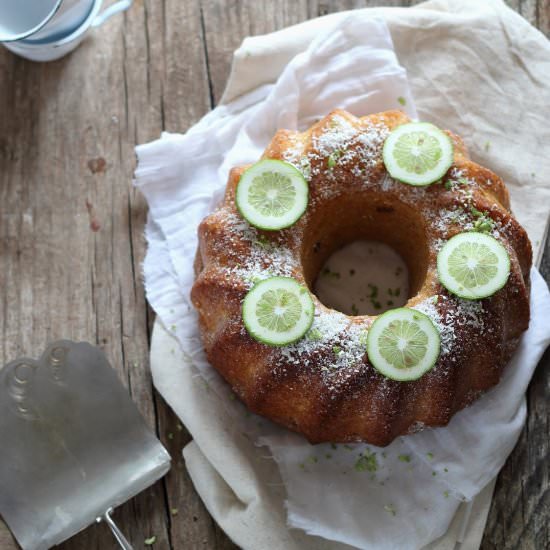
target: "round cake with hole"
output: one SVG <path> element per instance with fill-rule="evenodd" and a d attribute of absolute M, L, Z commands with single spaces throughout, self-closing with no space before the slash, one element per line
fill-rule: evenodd
<path fill-rule="evenodd" d="M 201 336 L 208 359 L 250 410 L 305 436 L 311 442 L 367 442 L 381 447 L 395 438 L 428 427 L 444 426 L 457 413 L 498 382 L 529 323 L 529 275 L 532 259 L 530 240 L 510 211 L 508 191 L 499 176 L 470 160 L 462 139 L 427 122 L 412 122 L 400 110 L 358 117 L 337 109 L 304 132 L 279 130 L 257 163 L 231 170 L 223 203 L 199 225 L 192 300 L 197 311 Z M 375 267 L 382 261 L 360 251 L 356 243 L 367 243 L 372 251 L 378 242 L 383 258 L 398 257 L 401 265 L 372 284 L 360 270 L 370 263 Z M 355 303 L 335 307 L 321 290 L 321 278 L 356 293 Z M 353 251 L 357 267 L 331 268 L 346 247 Z"/>

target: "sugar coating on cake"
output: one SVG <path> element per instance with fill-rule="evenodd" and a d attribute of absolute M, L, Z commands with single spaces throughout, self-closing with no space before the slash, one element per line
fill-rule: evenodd
<path fill-rule="evenodd" d="M 197 278 L 192 291 L 193 302 L 199 313 L 200 327 L 209 361 L 228 381 L 242 400 L 253 410 L 305 435 L 312 442 L 364 441 L 384 446 L 397 436 L 416 431 L 419 426 L 444 426 L 455 412 L 468 405 L 479 394 L 496 384 L 529 319 L 528 291 L 531 250 L 527 235 L 509 211 L 508 194 L 501 180 L 490 171 L 470 161 L 461 140 L 454 135 L 455 162 L 442 181 L 426 187 L 413 187 L 391 179 L 382 162 L 382 146 L 391 129 L 409 120 L 397 110 L 358 119 L 343 111 L 334 111 L 304 133 L 283 132 L 276 135 L 263 156 L 287 161 L 300 170 L 309 184 L 310 196 L 307 211 L 293 227 L 275 232 L 258 231 L 239 215 L 233 194 L 243 168 L 231 173 L 224 203 L 200 224 L 197 258 Z M 278 349 L 254 341 L 245 330 L 240 316 L 243 298 L 256 282 L 274 276 L 292 277 L 313 289 L 312 274 L 334 248 L 339 231 L 347 236 L 353 232 L 355 215 L 359 233 L 363 224 L 372 233 L 378 225 L 386 228 L 382 241 L 392 227 L 407 226 L 422 234 L 423 243 L 406 242 L 406 231 L 402 236 L 404 253 L 410 248 L 422 248 L 418 263 L 424 272 L 406 306 L 427 314 L 440 333 L 441 349 L 437 365 L 418 381 L 401 383 L 385 378 L 370 365 L 366 352 L 366 338 L 374 316 L 349 316 L 326 307 L 314 296 L 315 320 L 303 339 Z M 490 298 L 478 301 L 463 300 L 449 293 L 438 281 L 435 263 L 437 253 L 449 238 L 460 232 L 479 230 L 492 235 L 505 246 L 511 258 L 511 275 L 506 286 Z M 325 240 L 319 226 L 333 232 Z M 348 205 L 339 214 L 338 205 Z"/>

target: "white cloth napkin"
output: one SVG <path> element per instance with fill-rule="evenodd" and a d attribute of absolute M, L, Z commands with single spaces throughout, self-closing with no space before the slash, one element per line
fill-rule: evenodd
<path fill-rule="evenodd" d="M 370 447 L 369 453 L 376 452 L 376 471 L 369 472 L 375 460 L 357 462 L 367 446 L 311 446 L 300 437 L 246 413 L 241 405 L 231 399 L 231 393 L 205 359 L 196 328 L 196 317 L 187 297 L 193 280 L 192 261 L 196 248 L 196 225 L 219 199 L 230 166 L 256 160 L 277 128 L 302 128 L 337 105 L 359 114 L 401 107 L 398 97 L 405 98 L 405 108 L 411 117 L 416 115 L 404 70 L 397 63 L 386 24 L 367 10 L 339 18 L 288 64 L 275 85 L 262 86 L 213 111 L 185 135 L 164 134 L 160 140 L 138 148 L 136 182 L 148 200 L 151 216 L 147 231 L 149 248 L 144 267 L 148 299 L 165 325 L 173 331 L 180 342 L 188 371 L 196 367 L 220 399 L 221 407 L 208 417 L 199 413 L 212 397 L 195 385 L 191 400 L 181 400 L 189 390 L 181 371 L 157 361 L 153 366 L 155 385 L 185 422 L 209 462 L 222 475 L 234 482 L 250 464 L 240 441 L 243 433 L 268 445 L 276 460 L 286 489 L 289 525 L 323 537 L 363 548 L 420 548 L 445 532 L 462 498 L 472 498 L 497 473 L 514 444 L 525 417 L 524 391 L 532 372 L 550 337 L 548 327 L 538 322 L 550 313 L 549 293 L 537 273 L 533 271 L 533 323 L 502 383 L 470 408 L 455 416 L 449 427 L 399 439 L 384 451 Z M 239 500 L 251 507 L 257 501 L 270 510 L 270 494 L 281 490 L 264 484 L 273 471 L 253 476 L 259 485 L 230 484 Z M 259 512 L 248 530 L 262 528 L 277 539 L 270 542 L 273 548 L 323 547 L 321 542 L 279 531 Z M 189 454 L 188 466 L 208 507 L 234 538 L 238 538 L 214 501 L 216 481 L 212 474 L 209 479 Z M 465 121 L 461 115 L 440 124 L 454 129 Z M 219 428 L 226 424 L 222 449 L 213 435 Z M 441 113 L 441 99 L 432 99 L 434 113 Z M 252 548 L 244 534 L 237 542 L 246 548 Z M 395 15 L 394 24 L 403 25 L 403 15 Z M 510 178 L 513 186 L 521 184 L 521 178 Z M 521 218 L 532 235 L 528 217 Z M 429 10 L 406 10 L 426 15 Z M 234 509 L 229 508 L 236 518 L 244 518 Z M 230 411 L 230 423 L 222 412 Z M 519 202 L 526 209 L 528 201 Z"/>

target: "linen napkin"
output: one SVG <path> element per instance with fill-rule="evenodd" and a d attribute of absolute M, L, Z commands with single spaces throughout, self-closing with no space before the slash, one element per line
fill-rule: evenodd
<path fill-rule="evenodd" d="M 250 443 L 239 434 L 254 439 L 263 434 L 262 441 L 270 446 L 287 490 L 289 524 L 315 534 L 364 548 L 420 547 L 444 533 L 461 499 L 475 495 L 498 470 L 515 441 L 525 413 L 520 396 L 546 340 L 534 323 L 528 333 L 536 338 L 513 372 L 523 376 L 504 408 L 493 406 L 494 416 L 481 419 L 502 430 L 498 441 L 484 438 L 477 417 L 467 418 L 452 432 L 458 418 L 472 413 L 473 407 L 456 416 L 449 428 L 427 432 L 398 440 L 384 451 L 358 446 L 334 449 L 311 445 L 261 419 L 248 417 L 204 359 L 195 328 L 194 312 L 189 307 L 187 293 L 193 280 L 189 264 L 196 248 L 196 224 L 212 206 L 224 184 L 229 166 L 255 160 L 277 127 L 300 128 L 337 105 L 358 114 L 399 107 L 402 97 L 411 116 L 415 112 L 403 69 L 397 64 L 385 24 L 368 10 L 342 16 L 290 62 L 275 85 L 268 84 L 213 111 L 184 136 L 165 135 L 158 142 L 138 148 L 137 184 L 143 189 L 151 207 L 151 222 L 148 228 L 149 251 L 145 265 L 147 296 L 167 327 L 173 327 L 183 347 L 187 375 L 196 365 L 218 397 L 218 409 L 233 411 L 231 426 L 222 430 L 226 438 L 210 438 L 220 427 L 216 421 L 227 424 L 226 413 L 203 415 L 197 413 L 212 394 L 194 387 L 193 399 L 181 403 L 185 377 L 181 369 L 164 368 L 164 362 L 153 361 L 155 384 L 183 419 L 214 469 L 204 462 L 195 445 L 186 454 L 189 470 L 212 513 L 242 546 L 252 548 L 249 531 L 233 519 L 252 521 L 257 541 L 259 524 L 266 543 L 278 548 L 320 547 L 321 542 L 295 532 L 285 533 L 280 503 L 284 497 L 284 488 L 268 487 L 266 477 L 279 484 L 278 473 L 271 463 L 259 473 L 251 463 Z M 395 27 L 411 32 L 402 22 L 418 17 L 411 12 L 422 12 L 422 25 L 430 18 L 438 20 L 445 3 L 437 2 L 433 10 L 375 10 L 388 20 L 395 40 Z M 494 2 L 494 13 L 457 14 L 485 24 L 501 19 L 502 6 Z M 460 453 L 461 436 L 486 443 L 475 456 L 465 456 Z M 232 506 L 218 497 L 225 494 L 215 469 L 228 480 L 237 497 Z M 376 468 L 356 468 L 360 452 L 375 456 Z M 541 100 L 548 91 L 541 85 L 527 91 L 528 98 Z M 448 106 L 437 97 L 431 112 L 422 117 L 428 119 Z M 545 287 L 539 285 L 539 306 L 544 306 Z M 239 501 L 246 503 L 253 517 L 239 510 Z M 451 123 L 462 119 L 451 116 L 442 125 L 456 129 Z M 548 216 L 543 202 L 537 214 Z M 529 186 L 544 195 L 543 186 Z M 437 38 L 437 23 L 430 26 Z M 219 454 L 221 440 L 226 456 Z M 233 75 L 242 71 L 237 62 Z M 447 452 L 449 440 L 456 445 Z M 304 35 L 298 29 L 291 36 Z M 494 392 L 506 387 L 504 381 Z"/>

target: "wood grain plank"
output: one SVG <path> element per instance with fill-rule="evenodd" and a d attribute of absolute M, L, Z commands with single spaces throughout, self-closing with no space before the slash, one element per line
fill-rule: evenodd
<path fill-rule="evenodd" d="M 493 549 L 497 550 L 522 548 L 535 550 L 550 548 L 550 531 L 549 527 L 550 509 L 550 473 L 548 458 L 550 454 L 549 436 L 550 432 L 550 414 L 547 397 L 550 390 L 550 350 L 546 351 L 537 368 L 527 391 L 528 414 L 526 423 L 517 444 L 498 477 L 484 537 L 481 548 L 485 550 Z M 548 241 L 540 270 L 547 282 L 550 280 L 550 241 Z"/>
<path fill-rule="evenodd" d="M 150 426 L 156 427 L 157 411 L 148 368 L 148 339 L 150 320 L 140 280 L 140 267 L 145 250 L 142 232 L 147 212 L 142 197 L 129 186 L 134 166 L 133 145 L 156 138 L 167 122 L 181 130 L 198 119 L 209 107 L 207 82 L 200 75 L 205 72 L 201 41 L 196 39 L 200 23 L 198 12 L 179 2 L 136 2 L 127 15 L 114 18 L 68 58 L 46 65 L 31 64 L 3 50 L 0 54 L 0 65 L 9 76 L 1 88 L 2 120 L 9 121 L 0 134 L 0 159 L 2 208 L 1 227 L 2 318 L 0 328 L 4 342 L 0 355 L 3 361 L 21 354 L 38 354 L 49 341 L 62 336 L 95 342 L 103 347 Z M 115 517 L 138 549 L 143 546 L 144 539 L 155 534 L 158 548 L 171 548 L 165 484 L 159 483 L 116 511 Z M 117 547 L 104 525 L 92 527 L 62 546 L 66 548 L 113 548 Z M 186 538 L 192 546 L 214 532 L 207 512 L 200 511 L 207 525 Z M 1 548 L 15 547 L 5 529 L 1 529 Z M 174 44 L 186 49 L 195 65 L 179 53 Z M 168 49 L 166 39 L 175 41 Z"/>
<path fill-rule="evenodd" d="M 550 430 L 550 408 L 548 404 L 548 397 L 550 390 L 550 350 L 547 350 L 537 368 L 527 392 L 527 402 L 528 414 L 526 424 L 514 450 L 508 459 L 498 478 L 481 548 L 485 550 L 522 549 L 536 550 L 550 548 L 550 446 L 549 442 Z M 515 0 L 506 2 L 546 35 L 550 37 L 550 0 Z M 550 281 L 550 240 L 547 241 L 541 267 L 541 272 L 546 281 Z"/>
<path fill-rule="evenodd" d="M 537 26 L 546 36 L 550 38 L 550 0 L 537 0 Z"/>
<path fill-rule="evenodd" d="M 411 0 L 309 0 L 309 10 L 311 17 L 315 17 L 317 15 L 325 15 L 331 13 L 348 10 L 370 7 L 405 7 L 411 4 Z"/>
<path fill-rule="evenodd" d="M 29 263 L 37 275 L 43 271 L 43 291 L 32 294 L 34 279 L 32 270 L 19 269 L 20 283 L 19 328 L 29 313 L 34 318 L 33 333 L 19 329 L 33 338 L 20 344 L 21 352 L 37 354 L 49 340 L 64 336 L 94 341 L 101 345 L 131 392 L 149 424 L 154 425 L 150 378 L 147 368 L 147 328 L 143 295 L 135 293 L 133 259 L 133 249 L 129 241 L 128 197 L 132 158 L 133 134 L 130 129 L 124 71 L 119 70 L 125 59 L 122 29 L 125 19 L 119 18 L 100 31 L 103 36 L 90 39 L 74 54 L 58 62 L 43 66 L 19 61 L 37 80 L 39 89 L 33 94 L 38 106 L 35 119 L 39 124 L 18 143 L 23 147 L 39 147 L 36 164 L 23 188 L 29 190 L 27 224 L 34 223 L 32 231 L 21 224 L 19 235 L 24 240 L 28 231 L 29 255 L 39 260 Z M 129 508 L 132 528 L 127 528 L 131 537 L 143 540 L 149 531 L 157 531 L 161 539 L 167 540 L 163 511 L 163 494 L 160 486 L 150 490 L 116 514 L 122 517 Z M 91 528 L 65 545 L 68 549 L 86 546 L 112 547 L 114 542 L 103 527 Z M 131 370 L 133 355 L 143 358 L 141 370 Z M 29 117 L 27 109 L 16 106 L 16 116 Z M 149 508 L 139 522 L 135 521 L 140 508 Z M 158 121 L 153 127 L 155 135 L 159 128 Z M 71 82 L 71 86 L 62 86 L 61 82 Z M 153 125 L 154 113 L 147 125 Z M 19 208 L 27 208 L 25 199 Z M 85 69 L 94 66 L 94 72 Z M 151 136 L 144 133 L 142 139 Z"/>
<path fill-rule="evenodd" d="M 307 1 L 282 0 L 275 2 L 268 0 L 248 0 L 244 1 L 230 0 L 223 2 L 216 0 L 201 0 L 201 8 L 205 40 L 205 50 L 208 56 L 209 75 L 212 86 L 212 95 L 213 105 L 217 103 L 222 95 L 231 65 L 232 54 L 246 36 L 264 34 L 308 19 Z"/>
<path fill-rule="evenodd" d="M 520 0 L 517 10 L 522 16 L 534 26 L 538 26 L 539 22 L 538 20 L 539 8 L 539 4 L 538 0 Z"/>
<path fill-rule="evenodd" d="M 112 20 L 101 31 L 101 42 L 97 36 L 93 45 L 96 77 L 81 76 L 85 98 L 85 129 L 74 157 L 80 159 L 80 174 L 85 184 L 85 203 L 93 206 L 87 208 L 88 237 L 78 241 L 88 243 L 92 298 L 96 321 L 93 333 L 97 343 L 102 346 L 116 367 L 148 424 L 155 427 L 155 413 L 148 361 L 148 328 L 144 296 L 136 278 L 144 250 L 140 229 L 145 221 L 145 207 L 141 197 L 131 190 L 129 176 L 133 168 L 133 146 L 136 141 L 149 140 L 161 131 L 160 100 L 160 79 L 155 72 L 159 67 L 152 58 L 149 35 L 151 28 L 159 27 L 160 17 L 144 2 L 136 5 L 127 14 Z M 130 539 L 139 548 L 147 537 L 155 534 L 160 547 L 170 548 L 162 484 L 156 484 L 116 511 L 115 516 Z M 104 525 L 87 530 L 62 546 L 66 548 L 99 547 L 104 548 L 116 547 Z M 104 170 L 94 168 L 94 158 L 106 160 Z M 73 124 L 79 120 L 76 108 L 68 123 Z M 77 166 L 72 173 L 79 173 Z M 79 50 L 76 54 L 85 55 Z"/>

